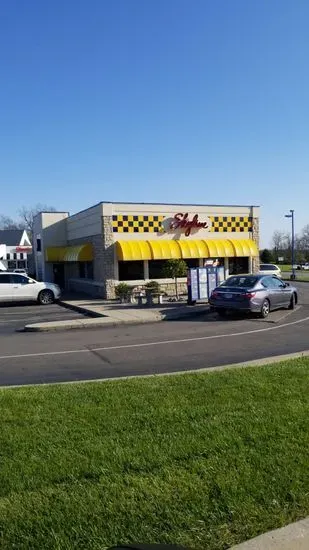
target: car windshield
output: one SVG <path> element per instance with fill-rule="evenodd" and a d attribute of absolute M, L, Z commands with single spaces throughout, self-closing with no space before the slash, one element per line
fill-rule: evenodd
<path fill-rule="evenodd" d="M 244 276 L 242 277 L 238 276 L 232 277 L 234 276 L 230 277 L 223 283 L 219 286 L 234 287 L 242 287 L 249 288 L 253 287 L 257 283 L 258 279 L 257 277 L 251 276 Z"/>

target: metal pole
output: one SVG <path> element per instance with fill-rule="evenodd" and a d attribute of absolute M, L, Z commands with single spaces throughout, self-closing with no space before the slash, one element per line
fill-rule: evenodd
<path fill-rule="evenodd" d="M 295 239 L 294 220 L 294 210 L 290 210 L 291 214 L 292 226 L 292 277 L 294 281 L 296 277 L 295 274 Z"/>

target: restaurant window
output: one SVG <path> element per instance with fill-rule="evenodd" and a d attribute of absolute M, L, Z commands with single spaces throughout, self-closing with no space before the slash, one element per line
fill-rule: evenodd
<path fill-rule="evenodd" d="M 193 259 L 184 259 L 184 260 L 186 264 L 188 269 L 192 268 L 196 268 L 199 267 L 199 259 L 195 258 Z"/>
<path fill-rule="evenodd" d="M 118 265 L 119 265 L 119 281 L 141 280 L 145 279 L 144 278 L 144 261 L 120 261 Z"/>
<path fill-rule="evenodd" d="M 20 253 L 20 260 L 23 260 L 24 258 L 24 254 L 22 253 Z"/>
<path fill-rule="evenodd" d="M 79 278 L 86 279 L 93 279 L 93 262 L 79 262 L 78 267 L 79 265 Z"/>
<path fill-rule="evenodd" d="M 10 253 L 7 253 L 6 255 L 6 259 L 9 260 L 10 260 Z"/>
<path fill-rule="evenodd" d="M 13 259 L 16 260 L 17 260 L 17 253 L 13 253 Z"/>
<path fill-rule="evenodd" d="M 149 278 L 152 279 L 162 279 L 166 278 L 165 270 L 166 260 L 153 260 L 149 261 Z"/>
<path fill-rule="evenodd" d="M 165 267 L 167 262 L 167 260 L 151 260 L 153 261 L 149 261 L 149 278 L 152 279 L 161 279 L 168 278 L 166 275 L 165 271 Z M 199 259 L 183 259 L 186 264 L 188 269 L 191 268 L 200 266 L 199 265 Z"/>
<path fill-rule="evenodd" d="M 242 258 L 230 258 L 229 261 L 229 275 L 245 274 L 249 272 L 249 259 L 246 257 Z"/>

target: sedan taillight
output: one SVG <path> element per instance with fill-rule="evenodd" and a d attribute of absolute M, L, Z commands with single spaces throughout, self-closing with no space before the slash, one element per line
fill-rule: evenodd
<path fill-rule="evenodd" d="M 255 297 L 256 293 L 254 292 L 248 292 L 244 294 L 244 296 L 246 299 L 250 299 Z"/>

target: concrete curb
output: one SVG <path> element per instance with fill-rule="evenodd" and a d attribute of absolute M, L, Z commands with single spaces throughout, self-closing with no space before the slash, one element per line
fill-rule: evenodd
<path fill-rule="evenodd" d="M 307 518 L 291 524 L 285 527 L 266 533 L 248 541 L 232 547 L 230 550 L 308 550 L 309 546 L 309 516 Z"/>
<path fill-rule="evenodd" d="M 104 315 L 93 311 L 93 310 L 83 307 L 71 304 L 61 300 L 59 300 L 57 304 L 64 308 L 69 310 L 78 312 L 79 313 L 84 314 L 90 317 L 95 318 L 100 318 L 104 317 Z"/>
<path fill-rule="evenodd" d="M 37 323 L 26 325 L 23 330 L 25 332 L 47 332 L 61 330 L 67 330 L 93 328 L 116 327 L 126 325 L 135 326 L 133 325 L 152 324 L 164 321 L 174 321 L 198 317 L 203 315 L 207 315 L 211 313 L 209 308 L 206 305 L 205 308 L 200 308 L 193 310 L 168 315 L 159 313 L 154 314 L 153 318 L 146 318 L 118 319 L 114 319 L 108 316 L 96 315 L 92 312 L 92 318 L 88 319 L 87 318 L 53 322 Z M 75 310 L 83 313 L 87 312 L 86 308 L 74 306 Z"/>

